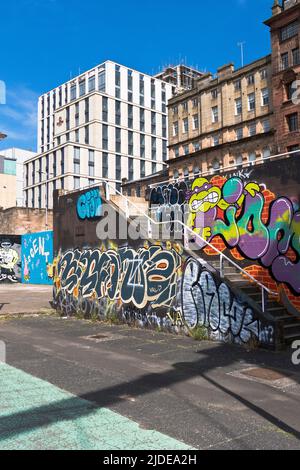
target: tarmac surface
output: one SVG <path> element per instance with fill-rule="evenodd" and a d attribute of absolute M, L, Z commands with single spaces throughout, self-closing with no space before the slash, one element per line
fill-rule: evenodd
<path fill-rule="evenodd" d="M 27 285 L 19 283 L 0 283 L 0 315 L 32 313 L 45 312 L 51 310 L 50 302 L 52 298 L 53 286 L 37 285 Z"/>
<path fill-rule="evenodd" d="M 2 405 L 0 416 L 0 448 L 26 448 L 27 442 L 30 448 L 65 448 L 132 449 L 136 448 L 177 449 L 191 448 L 202 449 L 300 449 L 300 366 L 294 366 L 291 361 L 291 350 L 284 353 L 274 353 L 260 350 L 250 351 L 240 347 L 205 341 L 197 342 L 190 338 L 116 325 L 111 325 L 51 316 L 24 316 L 0 320 L 0 338 L 6 345 L 6 364 L 0 366 L 1 387 L 0 398 Z M 70 410 L 71 419 L 65 416 Z M 121 429 L 117 435 L 112 430 Z"/>

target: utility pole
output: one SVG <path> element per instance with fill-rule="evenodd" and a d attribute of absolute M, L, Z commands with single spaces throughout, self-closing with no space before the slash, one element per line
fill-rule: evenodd
<path fill-rule="evenodd" d="M 240 42 L 236 45 L 238 45 L 239 48 L 240 46 L 241 52 L 241 65 L 243 68 L 244 64 L 244 48 L 245 42 Z"/>

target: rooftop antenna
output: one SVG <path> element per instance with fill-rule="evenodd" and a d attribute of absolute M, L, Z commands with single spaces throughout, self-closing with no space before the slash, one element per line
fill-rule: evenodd
<path fill-rule="evenodd" d="M 238 42 L 238 47 L 240 47 L 241 51 L 241 65 L 243 68 L 244 64 L 244 48 L 245 42 Z"/>

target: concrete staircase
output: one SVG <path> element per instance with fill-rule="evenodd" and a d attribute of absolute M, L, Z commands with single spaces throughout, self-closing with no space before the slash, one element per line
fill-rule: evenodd
<path fill-rule="evenodd" d="M 275 298 L 266 298 L 265 303 L 266 307 L 265 311 L 277 321 L 281 323 L 283 329 L 282 332 L 285 344 L 290 344 L 294 341 L 300 339 L 300 317 L 298 318 L 288 313 L 287 309 Z M 252 283 L 250 279 L 242 276 L 241 272 L 224 259 L 223 264 L 223 276 L 224 280 L 229 282 L 234 288 L 240 291 L 255 303 L 260 310 L 262 310 L 262 292 L 258 285 Z M 205 261 L 213 267 L 216 271 L 220 272 L 220 263 L 219 258 L 211 257 L 206 257 Z"/>

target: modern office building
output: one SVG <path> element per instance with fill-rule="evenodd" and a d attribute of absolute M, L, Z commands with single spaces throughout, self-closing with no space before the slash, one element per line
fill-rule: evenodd
<path fill-rule="evenodd" d="M 129 180 L 135 180 L 163 169 L 168 156 L 167 146 L 168 142 L 167 104 L 175 89 L 173 85 L 110 61 L 106 61 L 102 64 L 41 96 L 38 105 L 38 155 L 27 160 L 25 166 L 25 197 L 27 206 L 41 208 L 45 207 L 52 208 L 52 194 L 54 189 L 75 190 L 105 180 L 117 189 L 121 189 L 121 180 L 125 177 Z"/>
<path fill-rule="evenodd" d="M 16 177 L 15 185 L 16 187 L 16 193 L 15 202 L 13 206 L 20 207 L 25 207 L 25 203 L 24 184 L 24 170 L 25 172 L 24 164 L 26 160 L 34 158 L 37 154 L 31 151 L 18 148 L 7 148 L 9 149 L 0 150 L 0 155 L 4 156 L 4 161 L 14 161 L 13 170 Z"/>

